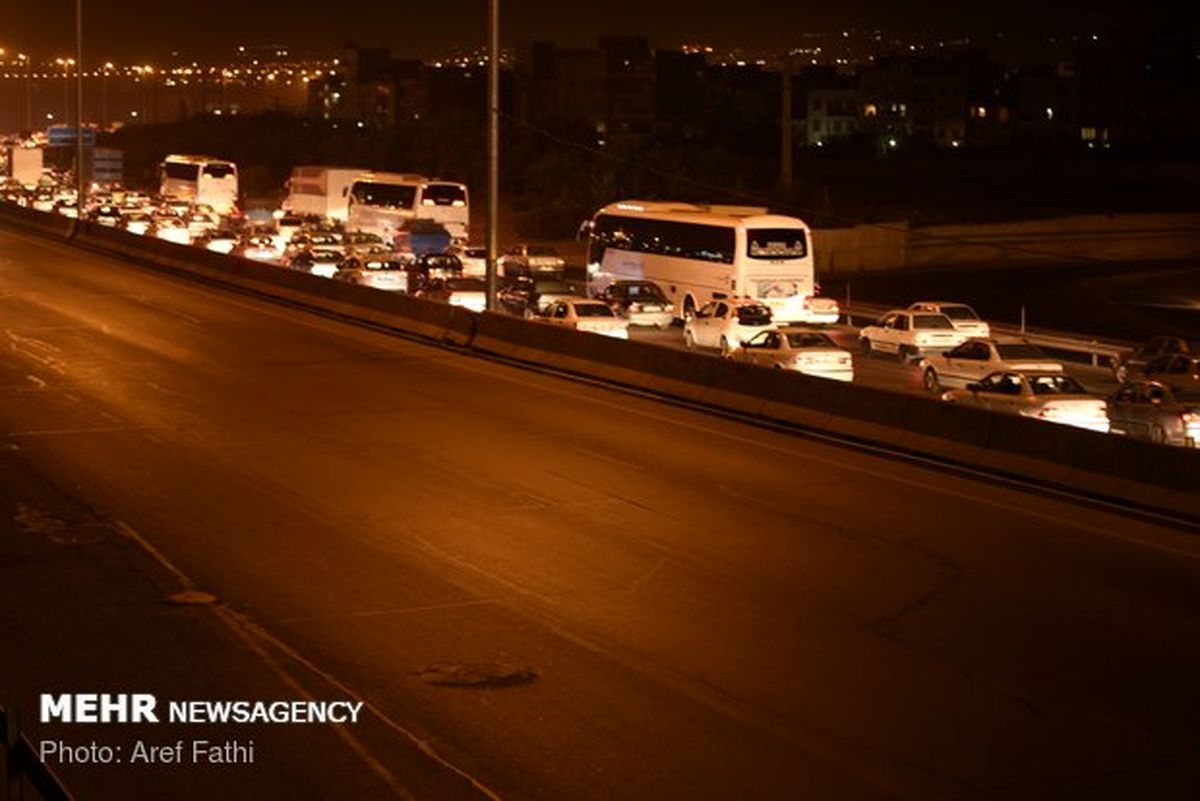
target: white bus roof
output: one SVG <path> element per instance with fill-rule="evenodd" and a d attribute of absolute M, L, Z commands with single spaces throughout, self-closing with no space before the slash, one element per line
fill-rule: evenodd
<path fill-rule="evenodd" d="M 654 201 L 622 200 L 605 206 L 598 211 L 597 215 L 604 214 L 623 215 L 654 219 L 668 219 L 702 224 L 735 226 L 744 225 L 787 227 L 808 227 L 800 218 L 783 215 L 770 214 L 767 207 L 762 207 Z"/>
<path fill-rule="evenodd" d="M 169 161 L 200 164 L 217 162 L 234 165 L 232 160 L 215 157 L 199 155 L 193 155 L 173 154 L 165 157 L 164 162 Z"/>

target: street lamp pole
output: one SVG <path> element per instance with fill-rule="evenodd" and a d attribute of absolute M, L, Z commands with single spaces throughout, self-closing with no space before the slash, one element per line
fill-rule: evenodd
<path fill-rule="evenodd" d="M 76 0 L 76 53 L 75 57 L 76 69 L 76 106 L 75 110 L 76 122 L 75 134 L 76 138 L 76 170 L 77 192 L 77 212 L 79 220 L 83 220 L 86 197 L 83 133 L 83 55 L 82 51 L 83 31 L 83 0 Z"/>
<path fill-rule="evenodd" d="M 487 150 L 488 178 L 487 231 L 486 310 L 497 311 L 499 167 L 499 116 L 500 108 L 499 85 L 500 56 L 499 37 L 499 0 L 488 0 L 489 50 L 488 93 L 488 145 Z"/>

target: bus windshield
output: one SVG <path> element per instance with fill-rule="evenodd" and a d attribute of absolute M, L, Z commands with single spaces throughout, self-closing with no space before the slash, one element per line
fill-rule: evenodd
<path fill-rule="evenodd" d="M 370 182 L 358 182 L 353 186 L 352 196 L 355 201 L 364 205 L 389 208 L 413 209 L 417 188 L 415 185 L 401 185 Z"/>

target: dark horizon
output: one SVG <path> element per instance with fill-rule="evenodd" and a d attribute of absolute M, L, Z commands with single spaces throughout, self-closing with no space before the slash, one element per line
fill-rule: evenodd
<path fill-rule="evenodd" d="M 1003 5 L 963 7 L 948 0 L 929 0 L 902 8 L 876 0 L 809 10 L 778 0 L 747 0 L 731 12 L 729 6 L 662 0 L 652 6 L 630 0 L 612 0 L 604 5 L 602 24 L 591 23 L 579 6 L 544 2 L 501 5 L 502 38 L 506 47 L 528 40 L 550 40 L 565 46 L 590 46 L 602 35 L 639 34 L 657 48 L 674 48 L 686 43 L 707 44 L 724 53 L 735 49 L 780 51 L 799 44 L 803 34 L 882 29 L 888 37 L 956 38 L 966 36 L 984 43 L 997 40 L 997 32 L 1016 40 L 1061 35 L 1104 34 L 1131 26 L 1193 35 L 1200 27 L 1200 12 L 1193 8 L 1183 13 L 1156 3 L 1131 8 L 1083 3 L 1079 0 L 1051 5 L 1018 0 Z M 365 47 L 388 47 L 399 57 L 431 58 L 457 48 L 469 49 L 484 45 L 487 6 L 480 2 L 449 0 L 433 9 L 412 4 L 406 14 L 404 6 L 377 0 L 351 0 L 342 17 L 330 16 L 326 7 L 258 3 L 251 7 L 222 0 L 207 4 L 203 14 L 180 26 L 178 17 L 166 14 L 158 2 L 127 0 L 118 8 L 85 6 L 84 61 L 160 59 L 174 52 L 199 60 L 223 58 L 240 45 L 281 44 L 296 52 L 331 56 L 349 41 Z M 38 61 L 74 52 L 74 3 L 62 0 L 46 5 L 21 0 L 10 7 L 0 45 L 11 54 L 27 50 Z"/>

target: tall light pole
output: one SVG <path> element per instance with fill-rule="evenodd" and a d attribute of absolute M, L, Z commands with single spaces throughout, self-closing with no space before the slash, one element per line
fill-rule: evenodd
<path fill-rule="evenodd" d="M 500 108 L 499 85 L 500 57 L 499 34 L 499 0 L 488 0 L 489 50 L 488 93 L 488 202 L 487 231 L 486 310 L 493 311 L 497 310 L 499 161 L 499 118 Z"/>
<path fill-rule="evenodd" d="M 77 190 L 77 211 L 78 219 L 83 221 L 86 196 L 83 132 L 83 56 L 82 52 L 83 30 L 83 0 L 76 0 L 76 54 L 75 58 L 76 68 L 76 168 Z"/>

